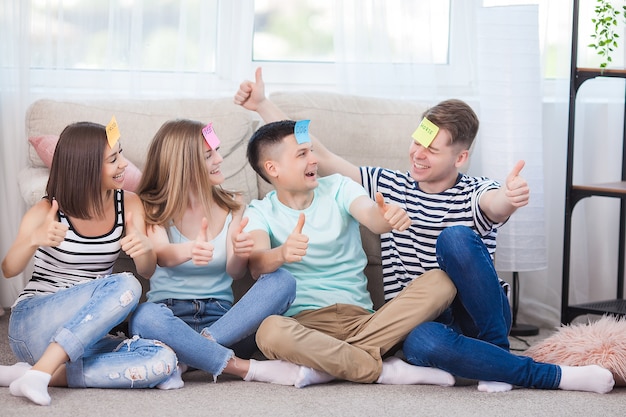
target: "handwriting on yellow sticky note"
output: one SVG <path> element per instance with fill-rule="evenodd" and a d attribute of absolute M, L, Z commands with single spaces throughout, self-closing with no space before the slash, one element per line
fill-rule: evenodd
<path fill-rule="evenodd" d="M 440 128 L 434 124 L 429 120 L 424 117 L 420 124 L 412 135 L 413 139 L 420 144 L 425 147 L 429 147 L 432 142 L 435 138 Z"/>
<path fill-rule="evenodd" d="M 120 134 L 119 128 L 115 118 L 115 116 L 113 116 L 111 120 L 107 126 L 106 127 L 106 132 L 107 138 L 110 148 L 113 148 L 119 139 L 121 135 Z"/>

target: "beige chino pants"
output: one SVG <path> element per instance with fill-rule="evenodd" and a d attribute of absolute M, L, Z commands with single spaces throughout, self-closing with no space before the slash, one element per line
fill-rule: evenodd
<path fill-rule="evenodd" d="M 405 339 L 409 332 L 421 323 L 435 319 L 450 305 L 456 295 L 456 289 L 446 274 L 440 270 L 431 270 L 412 282 L 394 298 L 373 313 L 359 307 L 347 304 L 337 304 L 316 310 L 306 310 L 292 317 L 270 316 L 263 321 L 257 332 L 256 339 L 259 349 L 269 359 L 280 359 L 324 371 L 338 379 L 366 383 L 371 383 L 377 380 L 382 370 L 382 356 L 396 345 Z"/>

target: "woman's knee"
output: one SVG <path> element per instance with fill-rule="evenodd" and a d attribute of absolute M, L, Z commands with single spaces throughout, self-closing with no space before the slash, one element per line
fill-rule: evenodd
<path fill-rule="evenodd" d="M 171 310 L 162 304 L 150 302 L 145 302 L 140 304 L 130 317 L 129 324 L 129 329 L 131 334 L 149 338 L 153 337 L 153 334 L 159 333 L 158 329 L 163 326 L 167 327 L 168 311 L 172 316 Z"/>
<path fill-rule="evenodd" d="M 116 287 L 116 292 L 118 296 L 119 303 L 121 307 L 133 310 L 139 303 L 142 292 L 142 288 L 141 284 L 133 274 L 128 272 L 119 273 L 108 276 L 105 285 L 112 285 Z"/>
<path fill-rule="evenodd" d="M 296 285 L 296 280 L 290 272 L 282 268 L 280 268 L 271 273 L 263 275 L 261 279 L 265 281 L 267 284 L 271 284 L 273 294 L 283 294 L 285 298 L 289 299 L 290 304 L 295 299 Z"/>

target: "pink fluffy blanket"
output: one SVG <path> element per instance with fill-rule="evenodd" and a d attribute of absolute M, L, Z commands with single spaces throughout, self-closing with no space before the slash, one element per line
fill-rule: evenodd
<path fill-rule="evenodd" d="M 626 318 L 616 318 L 612 316 L 604 316 L 597 321 L 586 324 L 575 324 L 559 327 L 554 334 L 527 349 L 524 354 L 531 357 L 536 361 L 571 366 L 597 364 L 610 370 L 614 375 L 616 386 L 626 386 Z"/>

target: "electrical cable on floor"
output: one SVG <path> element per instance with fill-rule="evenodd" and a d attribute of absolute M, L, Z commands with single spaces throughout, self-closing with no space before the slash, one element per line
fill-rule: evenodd
<path fill-rule="evenodd" d="M 509 337 L 521 342 L 525 345 L 526 345 L 526 348 L 512 348 L 510 349 L 511 351 L 522 352 L 524 351 L 531 346 L 529 342 L 525 339 L 522 338 L 518 336 L 510 335 Z"/>

